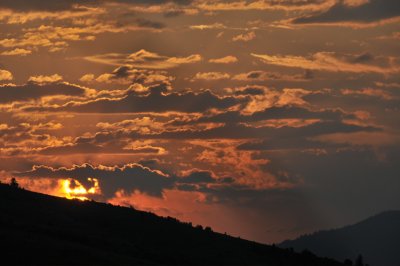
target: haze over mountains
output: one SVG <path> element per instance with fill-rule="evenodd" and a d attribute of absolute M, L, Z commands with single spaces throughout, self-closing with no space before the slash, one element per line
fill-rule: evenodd
<path fill-rule="evenodd" d="M 151 213 L 139 211 L 134 209 L 89 201 L 70 200 L 27 191 L 7 185 L 0 184 L 0 251 L 2 255 L 0 261 L 1 265 L 296 265 L 333 266 L 342 264 L 330 259 L 321 259 L 308 252 L 296 253 L 289 249 L 283 249 L 236 238 L 223 234 L 212 232 L 211 228 L 198 226 L 194 227 L 189 223 L 182 223 L 172 217 L 162 218 Z"/>
<path fill-rule="evenodd" d="M 364 261 L 371 265 L 378 266 L 400 266 L 400 211 L 388 211 L 369 218 L 356 224 L 333 230 L 321 231 L 308 235 L 306 235 L 294 240 L 285 241 L 278 246 L 283 247 L 292 247 L 298 251 L 306 248 L 318 255 L 330 257 L 343 261 L 347 258 L 353 259 L 360 254 L 364 257 Z"/>

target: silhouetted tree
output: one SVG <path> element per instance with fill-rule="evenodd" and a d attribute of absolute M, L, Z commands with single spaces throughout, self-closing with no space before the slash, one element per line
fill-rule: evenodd
<path fill-rule="evenodd" d="M 19 188 L 19 185 L 16 179 L 14 178 L 12 178 L 10 182 L 10 186 L 14 188 Z"/>
<path fill-rule="evenodd" d="M 361 254 L 357 257 L 355 264 L 355 266 L 364 266 L 363 258 Z"/>

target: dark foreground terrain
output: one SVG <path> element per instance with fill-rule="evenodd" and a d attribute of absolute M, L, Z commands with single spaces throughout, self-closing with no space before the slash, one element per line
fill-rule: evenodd
<path fill-rule="evenodd" d="M 189 224 L 180 222 L 172 218 L 162 218 L 150 213 L 135 210 L 130 208 L 120 207 L 89 201 L 69 200 L 27 191 L 0 184 L 0 250 L 1 254 L 0 265 L 7 265 L 15 264 L 26 265 L 186 265 L 341 265 L 333 260 L 319 258 L 308 252 L 297 254 L 292 251 L 248 241 L 217 233 L 199 227 L 195 228 Z"/>
<path fill-rule="evenodd" d="M 400 211 L 388 211 L 372 217 L 356 224 L 338 229 L 326 231 L 322 231 L 309 235 L 303 236 L 295 240 L 283 242 L 280 247 L 293 247 L 298 251 L 306 248 L 319 255 L 335 258 L 342 261 L 346 258 L 355 259 L 360 253 L 364 257 L 364 261 L 372 266 L 400 266 Z"/>

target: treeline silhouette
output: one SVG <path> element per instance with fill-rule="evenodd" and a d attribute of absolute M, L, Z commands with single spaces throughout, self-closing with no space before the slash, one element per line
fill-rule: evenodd
<path fill-rule="evenodd" d="M 290 249 L 282 249 L 275 246 L 269 246 L 213 232 L 210 227 L 194 226 L 190 223 L 183 223 L 172 217 L 163 218 L 151 213 L 140 211 L 127 207 L 123 207 L 91 201 L 70 200 L 32 192 L 20 189 L 16 181 L 9 184 L 0 184 L 0 265 L 7 265 L 274 265 L 279 266 L 289 265 L 326 266 L 343 265 L 331 259 L 319 258 L 307 250 L 299 254 Z"/>

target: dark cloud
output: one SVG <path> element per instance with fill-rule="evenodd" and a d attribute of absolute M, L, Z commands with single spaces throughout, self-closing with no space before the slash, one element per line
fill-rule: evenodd
<path fill-rule="evenodd" d="M 347 110 L 352 111 L 369 109 L 371 111 L 377 111 L 387 109 L 397 109 L 400 105 L 400 97 L 391 96 L 391 90 L 380 90 L 376 89 L 364 90 L 352 89 L 354 90 L 346 90 L 345 94 L 339 91 L 335 91 L 319 93 L 315 93 L 303 96 L 303 99 L 315 106 L 323 106 L 327 108 L 331 108 L 339 106 Z"/>
<path fill-rule="evenodd" d="M 74 9 L 78 5 L 97 5 L 102 4 L 108 2 L 121 3 L 141 5 L 154 5 L 166 3 L 175 3 L 181 5 L 186 5 L 192 2 L 191 0 L 109 0 L 111 1 L 105 0 L 47 0 L 2 0 L 0 3 L 0 8 L 4 8 L 16 10 L 21 11 L 58 11 Z"/>
<path fill-rule="evenodd" d="M 165 83 L 170 83 L 175 78 L 168 75 L 168 71 L 158 70 L 154 70 L 140 69 L 134 68 L 127 66 L 120 66 L 115 69 L 110 73 L 105 73 L 99 76 L 95 79 L 94 75 L 88 79 L 85 79 L 88 75 L 83 76 L 81 79 L 82 82 L 87 82 L 91 83 L 95 81 L 101 83 L 113 83 L 125 85 L 129 85 L 137 83 L 140 84 L 145 84 L 147 85 Z"/>
<path fill-rule="evenodd" d="M 303 82 L 308 81 L 314 78 L 313 72 L 310 70 L 306 70 L 302 73 L 290 75 L 277 72 L 275 72 L 256 70 L 258 71 L 250 71 L 252 72 L 238 74 L 233 77 L 234 80 L 247 81 L 279 81 L 286 80 L 284 81 Z"/>
<path fill-rule="evenodd" d="M 164 112 L 168 111 L 189 112 L 203 112 L 211 108 L 224 109 L 245 102 L 246 98 L 224 97 L 220 97 L 208 91 L 197 93 L 192 92 L 178 93 L 172 92 L 167 94 L 166 85 L 158 85 L 149 88 L 149 93 L 144 95 L 135 91 L 128 91 L 125 97 L 118 99 L 99 99 L 82 103 L 77 102 L 73 103 L 69 103 L 60 107 L 34 107 L 24 109 L 27 111 L 63 111 L 83 113 L 129 113 L 152 112 Z"/>
<path fill-rule="evenodd" d="M 212 183 L 216 180 L 213 177 L 211 172 L 207 171 L 195 171 L 197 172 L 192 172 L 187 176 L 179 181 L 182 183 Z"/>
<path fill-rule="evenodd" d="M 56 123 L 34 124 L 25 123 L 21 123 L 15 125 L 1 124 L 0 129 L 0 152 L 2 152 L 1 148 L 6 147 L 18 148 L 22 149 L 24 145 L 17 145 L 21 142 L 28 141 L 35 141 L 39 142 L 48 140 L 50 138 L 49 131 L 56 130 L 62 128 L 61 124 Z"/>
<path fill-rule="evenodd" d="M 163 23 L 157 22 L 149 20 L 143 18 L 139 18 L 135 20 L 135 21 L 139 27 L 149 28 L 160 29 L 164 28 L 167 26 Z"/>
<path fill-rule="evenodd" d="M 139 164 L 127 164 L 120 167 L 116 166 L 109 167 L 100 165 L 96 166 L 87 163 L 80 165 L 75 165 L 70 168 L 63 167 L 59 168 L 55 168 L 43 165 L 34 166 L 30 171 L 14 173 L 14 176 L 44 178 L 71 179 L 79 181 L 86 189 L 90 189 L 95 184 L 88 178 L 96 178 L 99 182 L 103 196 L 107 199 L 113 198 L 116 192 L 123 190 L 128 193 L 138 190 L 153 196 L 162 197 L 163 190 L 173 188 L 177 186 L 186 185 L 192 185 L 220 183 L 225 184 L 233 182 L 232 178 L 217 178 L 209 171 L 194 169 L 182 176 L 165 173 L 159 170 L 152 169 Z"/>
<path fill-rule="evenodd" d="M 126 66 L 122 66 L 117 68 L 111 73 L 114 75 L 114 78 L 125 78 L 129 77 L 130 73 L 130 68 Z"/>
<path fill-rule="evenodd" d="M 203 116 L 195 120 L 176 120 L 170 123 L 173 125 L 183 125 L 188 124 L 209 122 L 220 123 L 228 123 L 251 122 L 255 122 L 264 120 L 277 119 L 318 119 L 332 121 L 338 121 L 344 118 L 351 119 L 355 118 L 354 114 L 346 113 L 339 109 L 311 110 L 307 108 L 303 107 L 293 106 L 280 106 L 282 107 L 274 106 L 276 107 L 267 108 L 262 111 L 255 112 L 249 115 L 245 115 L 238 111 L 230 111 L 214 115 L 208 116 Z"/>
<path fill-rule="evenodd" d="M 159 171 L 156 171 L 138 164 L 130 164 L 119 167 L 113 167 L 93 166 L 89 164 L 85 164 L 81 165 L 76 165 L 71 168 L 55 168 L 44 166 L 36 166 L 30 171 L 15 174 L 18 176 L 35 177 L 62 178 L 72 178 L 82 183 L 87 189 L 93 186 L 92 182 L 88 181 L 88 178 L 95 178 L 99 180 L 103 194 L 107 198 L 112 198 L 116 191 L 123 190 L 130 192 L 136 189 L 155 196 L 161 196 L 163 189 L 172 187 L 174 183 L 174 179 Z"/>
<path fill-rule="evenodd" d="M 4 85 L 0 86 L 0 103 L 4 103 L 18 101 L 23 101 L 37 99 L 46 96 L 64 95 L 71 96 L 83 96 L 87 90 L 76 85 L 66 83 L 62 83 L 44 84 L 43 85 L 30 82 L 24 85 Z"/>
<path fill-rule="evenodd" d="M 241 124 L 227 124 L 223 126 L 204 130 L 181 130 L 167 131 L 157 134 L 142 134 L 135 132 L 128 133 L 126 136 L 136 139 L 144 138 L 153 139 L 240 139 L 263 138 L 268 137 L 273 138 L 280 137 L 284 138 L 296 136 L 300 139 L 308 137 L 313 137 L 326 134 L 338 133 L 369 132 L 379 131 L 382 129 L 371 126 L 363 126 L 348 124 L 338 121 L 322 121 L 300 127 L 289 127 L 291 126 L 275 127 L 271 126 L 255 127 L 248 126 Z M 117 133 L 107 133 L 103 132 L 106 136 L 110 134 L 113 135 Z"/>
<path fill-rule="evenodd" d="M 278 137 L 269 139 L 253 141 L 247 142 L 242 144 L 237 147 L 237 149 L 242 150 L 258 151 L 289 150 L 309 150 L 313 149 L 315 153 L 325 154 L 329 150 L 347 147 L 349 145 L 341 144 L 335 144 L 317 141 L 311 140 L 307 138 L 293 136 L 295 137 L 286 137 L 282 138 Z"/>
<path fill-rule="evenodd" d="M 374 56 L 372 54 L 368 53 L 364 53 L 356 57 L 351 61 L 354 63 L 368 63 L 368 62 L 373 60 L 374 58 Z"/>
<path fill-rule="evenodd" d="M 293 23 L 297 24 L 320 23 L 329 23 L 352 22 L 369 23 L 395 17 L 400 16 L 400 2 L 391 0 L 370 0 L 363 4 L 356 6 L 352 6 L 341 0 L 336 4 L 326 11 L 321 13 L 308 16 L 301 17 L 293 20 Z"/>
<path fill-rule="evenodd" d="M 155 147 L 149 146 L 138 147 L 126 148 L 124 144 L 125 143 L 121 143 L 117 140 L 101 145 L 98 145 L 94 143 L 76 143 L 68 144 L 60 146 L 54 146 L 46 147 L 37 151 L 39 154 L 46 155 L 60 155 L 83 154 L 144 154 L 156 154 L 160 153 L 163 149 L 159 147 Z"/>
<path fill-rule="evenodd" d="M 98 1 L 92 0 L 71 0 L 73 1 L 66 0 L 54 1 L 32 0 L 5 0 L 0 2 L 0 8 L 6 8 L 23 11 L 36 10 L 61 10 L 70 9 L 75 4 L 80 4 L 95 3 Z"/>
<path fill-rule="evenodd" d="M 179 16 L 183 14 L 184 14 L 186 13 L 182 10 L 170 10 L 172 11 L 168 11 L 164 13 L 164 15 L 166 18 L 170 18 Z"/>
<path fill-rule="evenodd" d="M 263 95 L 265 92 L 265 88 L 255 87 L 247 87 L 241 90 L 237 90 L 235 91 L 235 95 L 239 96 L 242 95 Z"/>

